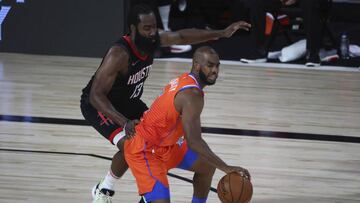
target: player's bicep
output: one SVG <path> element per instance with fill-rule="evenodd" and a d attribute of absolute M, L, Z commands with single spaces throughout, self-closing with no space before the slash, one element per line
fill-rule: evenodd
<path fill-rule="evenodd" d="M 196 90 L 192 89 L 188 89 L 190 90 L 185 90 L 177 95 L 177 98 L 179 95 L 179 103 L 178 103 L 181 108 L 181 119 L 185 135 L 185 137 L 189 144 L 191 144 L 191 142 L 201 138 L 201 126 L 200 115 L 202 111 L 204 103 L 202 95 Z"/>
<path fill-rule="evenodd" d="M 95 76 L 93 83 L 92 92 L 101 93 L 108 93 L 110 90 L 115 80 L 118 73 L 121 72 L 125 72 L 127 68 L 128 62 L 128 56 L 126 52 L 120 47 L 113 47 L 106 56 L 104 60 L 99 68 L 96 73 Z"/>

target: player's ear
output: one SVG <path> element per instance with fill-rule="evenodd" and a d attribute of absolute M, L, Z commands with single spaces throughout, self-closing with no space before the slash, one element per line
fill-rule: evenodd
<path fill-rule="evenodd" d="M 198 60 L 196 59 L 194 59 L 193 62 L 193 66 L 196 72 L 198 72 L 200 69 L 200 64 Z"/>

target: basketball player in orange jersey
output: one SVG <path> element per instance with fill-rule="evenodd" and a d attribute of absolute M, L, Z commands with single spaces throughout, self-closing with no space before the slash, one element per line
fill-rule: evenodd
<path fill-rule="evenodd" d="M 127 139 L 124 144 L 125 158 L 134 176 L 135 176 L 139 194 L 143 197 L 141 202 L 148 203 L 170 203 L 169 185 L 167 177 L 168 170 L 172 168 L 181 168 L 187 170 L 194 171 L 193 186 L 194 190 L 192 203 L 205 203 L 210 189 L 212 178 L 216 168 L 228 173 L 233 172 L 238 172 L 244 176 L 250 177 L 249 173 L 246 169 L 236 166 L 229 166 L 215 154 L 211 150 L 207 144 L 202 138 L 200 117 L 204 104 L 204 95 L 203 88 L 208 85 L 213 85 L 218 77 L 219 67 L 219 58 L 216 52 L 210 47 L 200 47 L 194 53 L 191 73 L 186 73 L 175 79 L 171 80 L 154 102 L 148 111 L 145 112 L 140 122 L 135 128 L 136 134 L 132 139 Z"/>
<path fill-rule="evenodd" d="M 176 32 L 164 32 L 158 35 L 156 19 L 154 13 L 148 6 L 142 5 L 138 5 L 133 7 L 129 14 L 128 23 L 130 34 L 122 37 L 109 49 L 100 66 L 83 91 L 81 98 L 81 110 L 84 117 L 98 132 L 113 144 L 118 147 L 119 151 L 114 156 L 112 160 L 111 169 L 100 183 L 95 185 L 92 192 L 94 198 L 94 202 L 104 202 L 109 203 L 114 193 L 114 186 L 116 181 L 124 174 L 128 167 L 124 159 L 122 142 L 125 135 L 131 136 L 134 132 L 134 126 L 147 108 L 146 104 L 140 99 L 143 92 L 144 83 L 150 73 L 153 61 L 154 50 L 159 46 L 167 46 L 175 44 L 191 44 L 224 37 L 229 37 L 239 29 L 248 30 L 250 25 L 242 21 L 237 22 L 222 30 L 210 30 L 188 29 L 180 30 Z"/>

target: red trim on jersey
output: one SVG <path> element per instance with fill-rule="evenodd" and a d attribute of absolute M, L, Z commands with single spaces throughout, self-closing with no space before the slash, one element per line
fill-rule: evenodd
<path fill-rule="evenodd" d="M 118 128 L 112 132 L 109 138 L 109 141 L 113 144 L 114 144 L 113 141 L 114 137 L 124 129 L 121 127 Z"/>
<path fill-rule="evenodd" d="M 127 43 L 128 43 L 132 50 L 132 51 L 140 60 L 145 61 L 148 57 L 148 55 L 146 55 L 142 56 L 139 52 L 134 44 L 131 39 L 130 36 L 126 35 L 127 36 L 123 36 L 123 37 Z"/>

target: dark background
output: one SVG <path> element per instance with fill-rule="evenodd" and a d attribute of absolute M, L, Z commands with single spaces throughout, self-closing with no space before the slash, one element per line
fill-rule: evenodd
<path fill-rule="evenodd" d="M 58 55 L 84 56 L 97 57 L 102 56 L 112 42 L 124 34 L 124 0 L 25 0 L 25 3 L 16 3 L 16 0 L 8 1 L 2 0 L 0 5 L 12 7 L 2 24 L 2 41 L 0 41 L 0 51 L 5 52 Z"/>
<path fill-rule="evenodd" d="M 0 52 L 7 52 L 75 56 L 102 57 L 113 42 L 125 33 L 126 27 L 125 18 L 131 1 L 121 0 L 27 0 L 23 3 L 18 3 L 14 0 L 1 0 L 0 5 L 12 7 L 2 24 L 2 39 L 0 43 Z M 185 12 L 179 12 L 174 5 L 171 10 L 170 27 L 174 30 L 189 27 L 203 28 L 207 26 L 213 29 L 222 29 L 231 23 L 231 16 L 229 12 L 231 5 L 231 0 L 195 0 L 190 2 Z M 335 38 L 339 39 L 342 32 L 347 31 L 351 44 L 360 44 L 360 3 L 343 3 L 335 1 L 332 7 L 329 22 L 329 26 Z M 214 47 L 219 53 L 222 59 L 237 60 L 248 55 L 248 47 L 252 46 L 247 33 L 238 31 L 232 38 L 206 43 Z M 201 45 L 195 45 L 191 52 L 180 54 L 171 54 L 165 48 L 158 57 L 185 57 L 190 58 L 195 48 Z M 286 45 L 284 38 L 280 35 L 269 49 L 276 50 Z M 293 41 L 304 37 L 300 33 L 293 33 Z"/>

